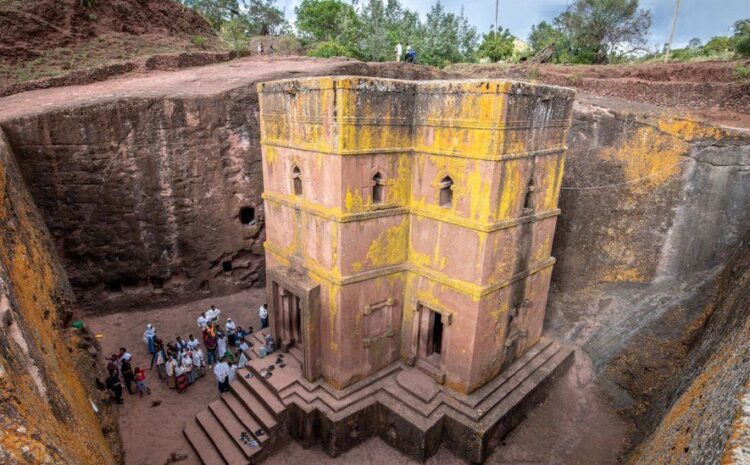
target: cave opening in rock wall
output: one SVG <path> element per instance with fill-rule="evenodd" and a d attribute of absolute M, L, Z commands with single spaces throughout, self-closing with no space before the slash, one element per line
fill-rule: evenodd
<path fill-rule="evenodd" d="M 120 279 L 114 279 L 107 282 L 106 287 L 107 291 L 111 293 L 119 293 L 123 292 L 122 285 L 122 283 Z"/>
<path fill-rule="evenodd" d="M 241 207 L 239 214 L 240 222 L 245 225 L 249 225 L 255 222 L 255 207 Z"/>
<path fill-rule="evenodd" d="M 222 264 L 222 268 L 224 272 L 231 272 L 233 268 L 233 265 L 231 260 L 227 260 L 229 261 L 223 261 Z"/>

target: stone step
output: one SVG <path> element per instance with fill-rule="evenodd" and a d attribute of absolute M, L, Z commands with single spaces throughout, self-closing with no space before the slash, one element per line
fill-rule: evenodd
<path fill-rule="evenodd" d="M 254 439 L 254 435 L 252 430 L 248 430 L 238 419 L 223 400 L 219 399 L 209 404 L 209 408 L 230 437 L 231 437 L 244 454 L 249 459 L 258 453 L 261 448 L 261 444 L 255 447 L 252 447 L 241 440 L 242 433 L 245 433 Z"/>
<path fill-rule="evenodd" d="M 248 461 L 246 456 L 236 443 L 228 434 L 224 428 L 210 410 L 207 409 L 200 412 L 196 415 L 196 419 L 199 425 L 209 438 L 224 460 L 229 465 L 247 465 Z"/>
<path fill-rule="evenodd" d="M 275 417 L 272 412 L 267 409 L 245 383 L 237 380 L 234 382 L 230 383 L 230 390 L 240 401 L 250 413 L 264 428 L 269 434 L 275 430 L 278 424 Z M 241 376 L 238 372 L 238 377 Z"/>
<path fill-rule="evenodd" d="M 221 396 L 223 401 L 231 411 L 243 425 L 261 444 L 265 443 L 270 437 L 270 432 L 254 417 L 252 415 L 247 408 L 237 396 L 233 393 L 226 393 Z M 262 430 L 266 433 L 261 435 L 256 435 L 256 431 Z"/>
<path fill-rule="evenodd" d="M 201 427 L 194 421 L 192 421 L 184 428 L 183 433 L 203 464 L 206 465 L 225 465 L 226 463 L 214 445 Z"/>
<path fill-rule="evenodd" d="M 250 378 L 244 378 L 249 371 L 246 369 L 242 369 L 237 371 L 237 376 L 255 395 L 267 409 L 273 413 L 276 418 L 287 409 L 286 407 L 273 390 L 265 383 L 261 379 L 258 373 L 252 373 L 255 375 Z"/>
<path fill-rule="evenodd" d="M 302 350 L 298 347 L 294 346 L 289 349 L 287 353 L 291 355 L 297 362 L 301 367 L 303 364 L 304 358 L 304 354 Z"/>

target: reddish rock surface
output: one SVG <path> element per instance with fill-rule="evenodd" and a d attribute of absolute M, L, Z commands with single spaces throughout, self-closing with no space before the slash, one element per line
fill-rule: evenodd
<path fill-rule="evenodd" d="M 13 0 L 3 2 L 0 6 L 0 58 L 12 62 L 21 62 L 41 56 L 46 51 L 53 48 L 80 46 L 101 36 L 114 33 L 123 33 L 135 36 L 147 34 L 162 35 L 196 35 L 211 36 L 215 34 L 208 23 L 198 14 L 174 1 L 166 0 L 139 1 L 135 0 L 99 0 L 91 7 L 85 7 L 80 0 L 48 0 L 26 1 Z"/>

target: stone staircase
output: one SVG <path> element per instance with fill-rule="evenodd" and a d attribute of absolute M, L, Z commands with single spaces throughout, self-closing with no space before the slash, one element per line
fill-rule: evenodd
<path fill-rule="evenodd" d="M 320 445 L 328 454 L 335 455 L 350 448 L 367 436 L 379 434 L 384 440 L 408 455 L 422 459 L 429 455 L 430 447 L 423 438 L 444 437 L 449 447 L 461 457 L 480 462 L 487 449 L 486 439 L 493 431 L 510 429 L 518 420 L 520 413 L 533 403 L 548 382 L 566 369 L 573 358 L 572 348 L 544 338 L 519 359 L 483 387 L 468 395 L 459 394 L 437 384 L 421 370 L 396 362 L 365 379 L 340 390 L 333 389 L 322 380 L 310 382 L 302 377 L 301 353 L 293 349 L 283 354 L 275 353 L 261 359 L 258 352 L 263 343 L 263 335 L 255 333 L 247 365 L 238 371 L 237 379 L 230 383 L 230 390 L 197 415 L 195 421 L 184 428 L 185 435 L 205 465 L 238 465 L 253 464 L 268 456 L 292 437 L 306 445 L 316 443 L 316 432 L 309 429 L 318 421 L 325 422 L 332 434 Z M 422 440 L 396 441 L 394 435 L 373 424 L 372 412 L 379 412 L 376 416 L 400 427 L 401 433 L 412 431 L 406 435 Z M 335 425 L 355 425 L 369 431 L 356 440 Z M 244 432 L 258 441 L 258 447 L 248 447 L 240 438 Z M 260 375 L 274 365 L 271 378 Z M 261 429 L 266 434 L 254 434 Z"/>
<path fill-rule="evenodd" d="M 286 433 L 282 427 L 286 407 L 260 375 L 260 370 L 254 368 L 249 365 L 237 371 L 237 379 L 230 383 L 230 392 L 222 394 L 220 398 L 210 403 L 207 408 L 199 413 L 184 429 L 184 434 L 204 465 L 245 465 L 254 464 L 266 457 L 279 445 L 284 444 Z M 254 345 L 250 349 L 247 354 L 252 360 L 258 358 L 258 348 L 262 345 L 261 334 L 250 338 Z M 252 447 L 242 440 L 243 436 L 256 441 L 258 446 Z M 264 359 L 269 365 L 277 359 L 275 355 Z"/>

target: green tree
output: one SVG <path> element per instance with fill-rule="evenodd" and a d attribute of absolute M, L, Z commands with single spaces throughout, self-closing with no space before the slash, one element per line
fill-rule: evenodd
<path fill-rule="evenodd" d="M 535 54 L 552 44 L 561 44 L 564 39 L 563 33 L 545 21 L 543 21 L 538 24 L 533 26 L 530 34 L 528 38 L 530 47 Z"/>
<path fill-rule="evenodd" d="M 732 42 L 730 38 L 725 36 L 715 36 L 710 39 L 703 47 L 704 51 L 711 53 L 720 53 L 728 51 L 732 48 Z"/>
<path fill-rule="evenodd" d="M 183 5 L 193 9 L 204 17 L 216 31 L 221 31 L 224 36 L 232 41 L 240 41 L 250 35 L 261 35 L 278 34 L 288 31 L 288 25 L 285 20 L 283 11 L 277 7 L 276 0 L 180 0 Z"/>
<path fill-rule="evenodd" d="M 750 56 L 750 18 L 746 19 L 740 20 L 734 23 L 733 28 L 734 34 L 731 39 L 734 50 L 739 54 L 743 56 Z"/>
<path fill-rule="evenodd" d="M 283 11 L 276 6 L 276 0 L 256 0 L 247 2 L 244 16 L 247 21 L 247 28 L 250 35 L 276 35 L 289 32 L 289 26 L 285 19 Z"/>
<path fill-rule="evenodd" d="M 358 28 L 358 19 L 355 9 L 350 5 L 340 0 L 303 0 L 295 9 L 297 29 L 301 39 L 313 41 L 338 41 L 346 43 L 355 40 L 354 33 Z"/>
<path fill-rule="evenodd" d="M 696 37 L 690 40 L 688 44 L 688 48 L 693 49 L 695 49 L 701 47 L 702 43 L 701 39 Z"/>
<path fill-rule="evenodd" d="M 447 64 L 472 60 L 477 47 L 478 37 L 475 26 L 470 25 L 462 10 L 459 15 L 447 12 L 441 3 L 437 0 L 426 16 L 425 22 L 420 29 L 420 33 L 414 45 L 419 62 L 441 67 Z"/>
<path fill-rule="evenodd" d="M 479 57 L 487 58 L 492 62 L 497 62 L 508 58 L 512 56 L 514 51 L 514 42 L 515 38 L 508 29 L 503 30 L 501 27 L 496 35 L 492 29 L 484 35 L 477 53 Z"/>
<path fill-rule="evenodd" d="M 533 50 L 538 51 L 552 43 L 556 44 L 554 61 L 582 63 L 605 63 L 618 56 L 645 49 L 647 35 L 651 25 L 651 12 L 639 9 L 639 0 L 574 0 L 565 11 L 555 18 L 552 25 L 543 22 L 535 25 L 529 38 Z"/>
<path fill-rule="evenodd" d="M 387 39 L 389 26 L 385 6 L 382 0 L 368 0 L 364 5 L 359 16 L 359 20 L 361 25 L 362 37 L 360 44 L 361 51 L 364 58 L 370 61 L 383 61 L 392 48 L 390 43 Z"/>

